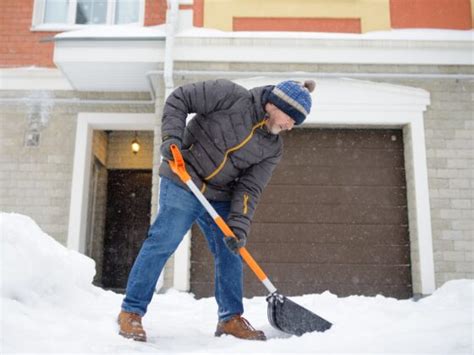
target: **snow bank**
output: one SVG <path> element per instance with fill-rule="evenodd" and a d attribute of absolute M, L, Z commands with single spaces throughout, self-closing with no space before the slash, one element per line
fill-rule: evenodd
<path fill-rule="evenodd" d="M 1 225 L 2 237 L 1 241 L 2 251 L 2 271 L 3 275 L 1 289 L 1 296 L 24 303 L 30 303 L 35 300 L 41 298 L 64 296 L 83 290 L 91 290 L 91 283 L 95 273 L 95 266 L 93 260 L 81 254 L 67 249 L 42 231 L 34 221 L 28 217 L 15 214 L 1 214 Z"/>
<path fill-rule="evenodd" d="M 216 323 L 216 305 L 213 298 L 197 300 L 190 294 L 172 290 L 162 295 L 155 295 L 144 321 L 149 343 L 139 343 L 119 337 L 116 319 L 123 296 L 91 286 L 91 281 L 94 274 L 94 263 L 89 258 L 67 249 L 40 230 L 34 221 L 23 215 L 0 213 L 1 270 L 2 274 L 0 352 L 5 353 L 144 353 L 244 353 L 248 354 L 299 353 L 404 353 L 473 354 L 473 318 L 474 282 L 470 280 L 449 281 L 432 295 L 417 302 L 383 297 L 369 297 L 355 296 L 340 298 L 328 292 L 318 295 L 307 295 L 291 299 L 334 323 L 328 332 L 307 334 L 301 337 L 289 336 L 270 327 L 266 315 L 266 302 L 264 296 L 245 300 L 246 316 L 256 328 L 264 330 L 269 338 L 267 342 L 242 341 L 231 337 L 214 338 L 213 334 Z"/>

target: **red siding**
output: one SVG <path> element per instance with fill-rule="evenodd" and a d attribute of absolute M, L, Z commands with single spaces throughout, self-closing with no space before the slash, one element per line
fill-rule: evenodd
<path fill-rule="evenodd" d="M 268 18 L 246 17 L 234 17 L 233 22 L 233 31 L 290 31 L 323 32 L 361 33 L 361 26 L 360 19 L 346 19 L 313 18 Z"/>
<path fill-rule="evenodd" d="M 145 26 L 151 26 L 163 24 L 166 22 L 166 18 L 167 0 L 146 0 L 145 11 L 145 20 L 144 22 Z"/>
<path fill-rule="evenodd" d="M 40 43 L 41 39 L 54 36 L 57 32 L 32 32 L 30 29 L 32 25 L 32 16 L 34 0 L 0 0 L 0 67 L 36 66 L 47 67 L 54 67 L 53 58 L 54 42 Z M 469 0 L 390 0 L 390 7 L 392 28 L 430 28 L 469 29 L 473 27 L 471 16 L 471 6 Z M 233 21 L 233 30 L 238 31 L 313 31 L 361 33 L 360 19 L 294 18 L 270 18 L 236 17 Z M 146 0 L 145 15 L 145 26 L 151 26 L 165 23 L 167 1 L 163 0 Z M 204 0 L 194 0 L 194 15 L 193 22 L 195 27 L 202 27 L 204 23 Z M 181 6 L 182 9 L 190 6 Z"/>
<path fill-rule="evenodd" d="M 206 0 L 194 0 L 193 25 L 193 26 L 198 27 L 203 27 L 204 21 L 204 1 Z"/>
<path fill-rule="evenodd" d="M 56 32 L 31 32 L 30 30 L 32 23 L 33 0 L 1 0 L 0 13 L 0 67 L 40 66 L 43 67 L 54 67 L 52 60 L 54 44 L 52 42 L 44 43 L 40 43 L 40 39 L 51 36 L 55 36 Z"/>
<path fill-rule="evenodd" d="M 450 29 L 467 30 L 472 28 L 471 11 L 470 0 L 390 0 L 391 28 L 427 28 Z"/>

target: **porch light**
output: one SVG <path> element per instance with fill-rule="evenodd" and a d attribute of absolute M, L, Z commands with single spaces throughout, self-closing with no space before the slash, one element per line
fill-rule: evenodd
<path fill-rule="evenodd" d="M 137 132 L 135 132 L 135 137 L 132 141 L 131 144 L 131 148 L 134 155 L 135 153 L 135 155 L 139 152 L 140 148 L 141 147 L 138 139 Z"/>

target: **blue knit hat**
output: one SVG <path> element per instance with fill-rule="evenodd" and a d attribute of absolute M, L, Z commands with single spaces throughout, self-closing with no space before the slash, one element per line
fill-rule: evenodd
<path fill-rule="evenodd" d="M 311 80 L 307 80 L 303 83 L 291 80 L 289 81 L 284 81 L 276 85 L 270 93 L 268 97 L 268 101 L 276 106 L 288 115 L 295 120 L 295 124 L 297 125 L 301 124 L 309 113 L 311 108 L 312 102 L 310 93 L 314 90 L 316 83 Z"/>

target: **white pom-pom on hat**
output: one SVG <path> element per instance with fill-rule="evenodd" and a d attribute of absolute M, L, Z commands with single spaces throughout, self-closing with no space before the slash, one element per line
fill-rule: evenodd
<path fill-rule="evenodd" d="M 314 80 L 305 80 L 303 85 L 310 93 L 313 92 L 316 86 L 316 84 Z"/>

